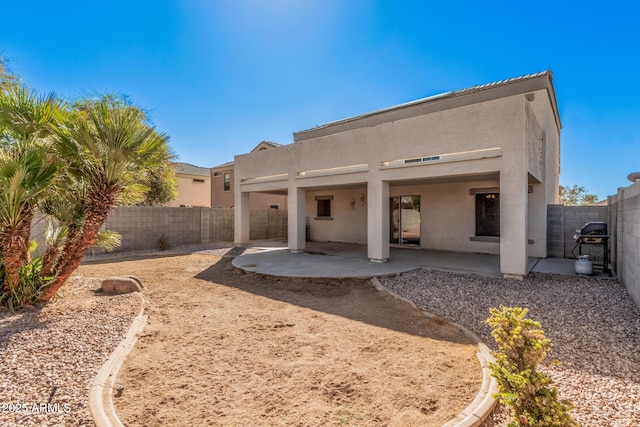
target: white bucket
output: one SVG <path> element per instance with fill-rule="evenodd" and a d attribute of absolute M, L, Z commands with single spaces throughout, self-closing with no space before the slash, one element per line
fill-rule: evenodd
<path fill-rule="evenodd" d="M 589 259 L 589 255 L 580 255 L 575 262 L 575 270 L 577 274 L 586 275 L 592 275 L 593 271 L 593 264 Z"/>

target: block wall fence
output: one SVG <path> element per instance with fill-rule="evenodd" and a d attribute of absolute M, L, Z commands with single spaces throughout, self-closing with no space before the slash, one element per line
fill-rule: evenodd
<path fill-rule="evenodd" d="M 610 225 L 610 233 L 614 239 L 611 250 L 611 262 L 617 274 L 619 282 L 624 284 L 636 305 L 640 308 L 640 180 L 628 187 L 618 189 L 617 194 L 608 198 L 608 209 Z"/>
<path fill-rule="evenodd" d="M 631 186 L 619 189 L 616 195 L 608 197 L 608 206 L 574 206 L 550 205 L 547 210 L 548 242 L 548 257 L 574 258 L 572 251 L 575 246 L 573 235 L 578 228 L 590 221 L 601 221 L 607 223 L 610 237 L 609 247 L 610 255 L 610 263 L 617 275 L 618 281 L 624 285 L 636 305 L 640 308 L 640 182 L 636 182 Z"/>
<path fill-rule="evenodd" d="M 548 205 L 547 210 L 547 249 L 549 257 L 562 258 L 575 258 L 573 253 L 576 243 L 573 238 L 574 232 L 588 222 L 605 222 L 609 224 L 609 232 L 611 235 L 611 226 L 608 216 L 608 206 L 576 206 Z M 589 248 L 586 246 L 582 246 L 586 249 L 582 252 L 589 255 Z M 597 251 L 602 252 L 599 248 Z"/>
<path fill-rule="evenodd" d="M 122 245 L 113 251 L 120 252 L 153 249 L 157 249 L 162 238 L 171 246 L 218 242 L 233 242 L 234 234 L 234 218 L 233 209 L 204 208 L 154 207 L 133 207 L 117 207 L 108 218 L 105 225 L 105 229 L 118 232 L 122 235 Z M 287 211 L 278 209 L 251 210 L 250 221 L 250 239 L 255 240 L 284 238 L 283 225 L 286 221 Z M 39 243 L 43 243 L 46 230 L 46 223 L 41 217 L 37 217 L 32 227 L 32 235 Z M 94 253 L 103 251 L 100 248 L 91 249 Z"/>

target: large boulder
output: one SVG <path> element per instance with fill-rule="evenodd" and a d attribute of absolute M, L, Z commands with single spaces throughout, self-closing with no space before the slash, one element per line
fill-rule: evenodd
<path fill-rule="evenodd" d="M 107 278 L 103 280 L 101 287 L 104 293 L 119 294 L 129 293 L 134 292 L 142 292 L 142 285 L 139 279 L 135 276 L 127 277 L 112 276 Z"/>

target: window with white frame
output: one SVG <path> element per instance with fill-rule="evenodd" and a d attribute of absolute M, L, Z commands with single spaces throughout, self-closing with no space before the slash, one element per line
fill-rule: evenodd
<path fill-rule="evenodd" d="M 230 172 L 225 172 L 224 175 L 223 184 L 223 188 L 225 192 L 230 191 L 231 189 L 231 176 Z"/>

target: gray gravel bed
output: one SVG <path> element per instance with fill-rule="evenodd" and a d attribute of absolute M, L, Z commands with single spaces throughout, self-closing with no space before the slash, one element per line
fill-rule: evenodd
<path fill-rule="evenodd" d="M 100 279 L 72 279 L 62 289 L 64 297 L 40 307 L 11 313 L 5 309 L 0 310 L 0 352 L 2 359 L 0 366 L 0 425 L 15 426 L 78 426 L 93 425 L 88 406 L 89 388 L 98 371 L 125 336 L 139 308 L 139 299 L 133 294 L 108 296 L 96 292 L 100 287 Z"/>
<path fill-rule="evenodd" d="M 426 270 L 418 270 L 400 275 L 380 279 L 384 286 L 403 297 L 415 302 L 419 308 L 457 322 L 472 331 L 494 351 L 497 347 L 485 322 L 489 315 L 489 309 L 500 305 L 528 307 L 530 318 L 541 322 L 543 329 L 554 345 L 554 351 L 549 359 L 561 362 L 560 366 L 546 365 L 542 369 L 553 378 L 562 398 L 571 400 L 575 405 L 573 416 L 582 426 L 640 426 L 640 311 L 628 295 L 624 286 L 612 280 L 547 274 L 535 274 L 522 281 Z M 504 425 L 504 419 L 499 419 L 490 425 Z"/>

